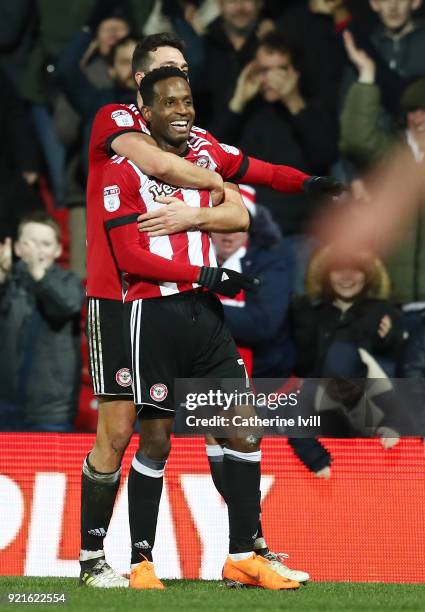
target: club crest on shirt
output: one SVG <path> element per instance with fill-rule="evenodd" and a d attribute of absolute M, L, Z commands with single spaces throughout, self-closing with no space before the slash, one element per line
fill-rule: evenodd
<path fill-rule="evenodd" d="M 150 389 L 150 397 L 155 401 L 160 402 L 164 400 L 167 396 L 168 394 L 168 390 L 166 385 L 161 383 L 157 383 L 153 385 L 152 385 Z"/>
<path fill-rule="evenodd" d="M 117 110 L 111 113 L 111 117 L 119 127 L 129 127 L 134 125 L 134 122 L 133 118 L 129 112 L 125 110 Z"/>
<path fill-rule="evenodd" d="M 210 164 L 210 160 L 208 156 L 204 155 L 202 155 L 198 157 L 195 163 L 198 166 L 204 168 L 208 168 Z"/>
<path fill-rule="evenodd" d="M 128 368 L 122 368 L 117 371 L 115 378 L 118 385 L 119 385 L 123 387 L 127 387 L 131 386 L 132 382 L 132 379 L 130 371 Z"/>
<path fill-rule="evenodd" d="M 114 212 L 119 209 L 120 205 L 120 190 L 119 186 L 115 185 L 104 187 L 103 194 L 104 205 L 105 209 L 109 212 Z"/>

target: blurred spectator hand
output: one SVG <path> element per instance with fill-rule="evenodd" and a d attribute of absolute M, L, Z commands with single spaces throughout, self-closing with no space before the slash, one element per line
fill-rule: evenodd
<path fill-rule="evenodd" d="M 27 266 L 28 272 L 35 281 L 40 281 L 44 276 L 47 270 L 52 263 L 52 260 L 45 254 L 43 249 L 32 240 L 28 239 L 19 240 L 19 256 Z"/>
<path fill-rule="evenodd" d="M 38 180 L 39 178 L 39 173 L 35 172 L 28 171 L 24 171 L 23 173 L 22 171 L 22 176 L 26 183 L 30 186 L 34 185 Z"/>
<path fill-rule="evenodd" d="M 257 37 L 261 39 L 262 38 L 270 32 L 275 30 L 276 26 L 275 22 L 271 19 L 264 18 L 266 19 L 261 20 L 258 26 L 256 31 Z"/>
<path fill-rule="evenodd" d="M 229 104 L 231 111 L 235 113 L 242 113 L 249 102 L 256 96 L 260 89 L 261 82 L 259 66 L 256 61 L 252 61 L 244 67 L 238 78 L 234 94 Z"/>
<path fill-rule="evenodd" d="M 380 427 L 377 431 L 377 435 L 381 436 L 380 443 L 385 450 L 388 450 L 396 446 L 400 442 L 400 437 L 398 433 L 390 428 L 386 427 Z"/>
<path fill-rule="evenodd" d="M 351 33 L 347 29 L 343 33 L 343 38 L 346 51 L 350 60 L 356 67 L 359 73 L 359 82 L 367 84 L 374 84 L 375 78 L 376 66 L 374 62 L 366 52 L 356 46 L 355 41 Z"/>
<path fill-rule="evenodd" d="M 191 26 L 196 33 L 201 36 L 205 33 L 205 28 L 200 17 L 198 8 L 194 3 L 188 2 L 184 7 L 184 15 L 185 19 Z"/>
<path fill-rule="evenodd" d="M 392 327 L 392 322 L 391 318 L 387 315 L 386 315 L 381 319 L 378 330 L 378 334 L 381 338 L 385 338 L 388 334 L 390 331 Z"/>
<path fill-rule="evenodd" d="M 346 9 L 346 5 L 345 0 L 310 0 L 309 5 L 311 12 L 318 14 L 334 15 L 338 11 L 342 9 Z"/>
<path fill-rule="evenodd" d="M 0 283 L 4 282 L 11 269 L 12 265 L 12 240 L 10 237 L 6 237 L 3 243 L 0 243 Z"/>
<path fill-rule="evenodd" d="M 320 479 L 329 480 L 331 476 L 331 470 L 330 466 L 325 466 L 325 467 L 315 472 L 314 473 L 316 477 Z"/>

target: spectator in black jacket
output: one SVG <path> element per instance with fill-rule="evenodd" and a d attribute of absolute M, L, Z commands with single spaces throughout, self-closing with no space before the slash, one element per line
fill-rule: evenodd
<path fill-rule="evenodd" d="M 222 116 L 223 121 L 221 139 L 228 142 L 239 142 L 240 147 L 249 155 L 277 164 L 290 165 L 312 174 L 325 174 L 337 155 L 337 118 L 321 104 L 306 97 L 300 83 L 302 74 L 291 49 L 280 34 L 272 32 L 264 37 L 259 44 L 255 60 L 246 66 L 240 75 L 226 114 Z M 282 194 L 265 187 L 258 187 L 258 199 L 271 209 L 274 218 L 279 222 L 284 234 L 298 234 L 303 232 L 314 208 L 305 194 Z"/>
<path fill-rule="evenodd" d="M 0 421 L 2 430 L 65 431 L 71 431 L 77 405 L 80 373 L 80 338 L 79 317 L 84 298 L 83 286 L 75 275 L 58 267 L 54 262 L 61 254 L 59 228 L 53 219 L 40 212 L 24 218 L 20 224 L 15 249 L 20 261 L 12 264 L 12 241 L 8 237 L 0 246 L 0 335 L 2 339 L 0 350 Z"/>
<path fill-rule="evenodd" d="M 404 340 L 404 332 L 399 311 L 388 301 L 389 283 L 388 276 L 381 262 L 368 253 L 361 253 L 344 261 L 332 259 L 331 247 L 327 247 L 317 253 L 311 262 L 307 277 L 307 295 L 295 302 L 294 313 L 295 336 L 298 353 L 297 374 L 306 377 L 331 379 L 333 383 L 327 386 L 308 385 L 307 398 L 313 388 L 312 400 L 317 410 L 323 410 L 322 418 L 326 421 L 326 434 L 347 435 L 371 435 L 370 429 L 362 428 L 363 408 L 362 400 L 365 396 L 372 404 L 372 435 L 382 435 L 384 448 L 390 448 L 394 443 L 400 422 L 399 406 L 394 401 L 393 387 L 385 374 L 394 375 L 396 363 Z M 380 378 L 383 382 L 370 380 L 372 378 Z"/>
<path fill-rule="evenodd" d="M 319 98 L 333 108 L 337 106 L 339 87 L 346 63 L 346 59 L 340 34 L 351 23 L 351 15 L 348 3 L 344 0 L 308 0 L 294 3 L 284 11 L 277 21 L 277 29 L 282 32 L 289 42 L 303 57 L 306 86 L 309 95 Z"/>
<path fill-rule="evenodd" d="M 200 97 L 196 106 L 202 110 L 197 116 L 201 124 L 205 124 L 212 133 L 217 134 L 217 128 L 221 122 L 221 115 L 224 111 L 232 94 L 237 79 L 244 66 L 253 59 L 258 41 L 257 37 L 262 0 L 220 0 L 219 5 L 222 13 L 208 26 L 205 32 L 196 18 L 196 9 L 193 3 L 177 3 L 173 0 L 165 2 L 165 12 L 170 18 L 175 31 L 186 43 L 186 54 L 190 67 L 192 88 Z"/>

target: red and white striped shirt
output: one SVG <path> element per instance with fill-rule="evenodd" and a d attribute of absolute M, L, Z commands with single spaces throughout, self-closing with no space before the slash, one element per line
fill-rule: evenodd
<path fill-rule="evenodd" d="M 110 146 L 114 138 L 125 132 L 149 132 L 135 105 L 111 104 L 103 107 L 99 110 L 93 123 L 89 153 L 89 172 L 87 192 L 87 296 L 121 300 L 122 292 L 121 277 L 113 255 L 107 233 L 102 222 L 104 210 L 102 172 L 106 164 L 110 162 Z M 201 128 L 193 127 L 190 134 L 186 159 L 196 164 L 217 171 L 225 180 L 236 174 L 245 158 L 239 149 L 220 143 L 210 134 Z"/>
<path fill-rule="evenodd" d="M 140 214 L 157 210 L 167 205 L 154 201 L 159 196 L 173 196 L 183 201 L 190 207 L 208 207 L 212 206 L 209 192 L 191 189 L 175 188 L 146 175 L 130 161 L 122 157 L 115 156 L 103 169 L 103 218 L 105 225 L 112 232 L 117 231 L 113 228 L 121 224 L 130 225 L 132 249 L 142 249 L 164 258 L 164 269 L 167 265 L 167 261 L 194 266 L 216 266 L 217 264 L 209 234 L 198 230 L 157 237 L 150 237 L 145 233 L 138 233 L 136 217 Z M 125 301 L 132 301 L 136 299 L 166 296 L 199 287 L 196 283 L 186 282 L 181 283 L 151 280 L 144 277 L 144 270 L 140 268 L 140 274 L 129 274 L 123 269 L 126 288 Z"/>

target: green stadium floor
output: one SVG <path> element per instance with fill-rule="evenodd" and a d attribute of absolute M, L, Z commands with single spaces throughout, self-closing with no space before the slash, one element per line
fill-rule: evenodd
<path fill-rule="evenodd" d="M 77 579 L 59 578 L 0 577 L 0 610 L 9 611 L 15 608 L 35 608 L 47 610 L 121 612 L 141 610 L 161 610 L 165 612 L 177 610 L 209 610 L 213 612 L 231 610 L 242 612 L 246 610 L 259 611 L 284 610 L 310 612 L 321 611 L 325 612 L 334 611 L 343 612 L 404 610 L 425 611 L 425 585 L 419 584 L 347 583 L 311 583 L 295 591 L 267 592 L 256 589 L 229 590 L 219 582 L 209 581 L 175 580 L 165 581 L 167 589 L 161 592 L 124 590 L 119 589 L 99 590 L 79 587 Z M 66 593 L 66 603 L 61 605 L 47 604 L 8 604 L 7 593 Z"/>

